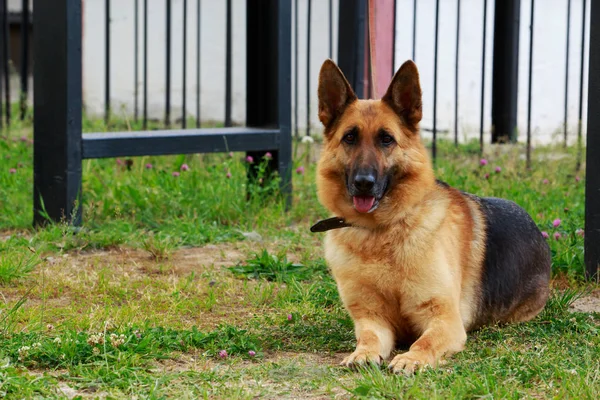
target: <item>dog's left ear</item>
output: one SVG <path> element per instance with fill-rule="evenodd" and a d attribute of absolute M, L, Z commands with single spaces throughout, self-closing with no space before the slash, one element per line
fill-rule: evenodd
<path fill-rule="evenodd" d="M 413 61 L 409 60 L 402 65 L 393 78 L 391 83 L 387 91 L 382 100 L 390 106 L 402 119 L 408 128 L 416 132 L 418 124 L 422 117 L 422 94 L 420 85 L 418 69 Z"/>

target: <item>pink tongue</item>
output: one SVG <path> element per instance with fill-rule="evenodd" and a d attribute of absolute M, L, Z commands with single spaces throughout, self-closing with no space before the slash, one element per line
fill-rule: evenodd
<path fill-rule="evenodd" d="M 375 201 L 375 198 L 372 196 L 354 196 L 353 199 L 354 207 L 357 211 L 362 213 L 366 213 L 372 208 Z"/>

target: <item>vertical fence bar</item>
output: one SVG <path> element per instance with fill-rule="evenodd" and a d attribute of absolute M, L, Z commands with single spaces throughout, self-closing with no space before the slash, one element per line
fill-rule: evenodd
<path fill-rule="evenodd" d="M 518 68 L 521 0 L 503 0 L 495 2 L 494 25 L 494 34 L 492 86 L 492 143 L 515 143 L 517 138 Z"/>
<path fill-rule="evenodd" d="M 332 59 L 333 57 L 333 0 L 329 0 L 329 58 Z"/>
<path fill-rule="evenodd" d="M 582 23 L 581 46 L 580 80 L 579 103 L 578 126 L 577 148 L 576 167 L 576 171 L 579 171 L 581 167 L 582 157 L 582 128 L 583 106 L 583 96 L 584 74 L 585 48 L 586 17 L 586 11 L 587 1 L 583 0 L 582 15 Z"/>
<path fill-rule="evenodd" d="M 417 10 L 417 0 L 413 0 L 413 21 L 412 42 L 412 59 L 415 63 L 416 61 L 416 38 Z"/>
<path fill-rule="evenodd" d="M 110 118 L 110 99 L 111 95 L 110 90 L 110 77 L 111 79 L 110 70 L 111 63 L 110 56 L 110 39 L 111 41 L 110 32 L 110 7 L 111 5 L 110 0 L 105 0 L 105 124 L 108 125 Z"/>
<path fill-rule="evenodd" d="M 392 78 L 395 74 L 396 70 L 395 68 L 396 64 L 396 45 L 397 23 L 397 0 L 393 0 L 394 4 L 393 9 L 394 16 L 393 14 L 393 28 L 392 49 L 392 58 L 391 67 L 392 69 L 391 74 Z"/>
<path fill-rule="evenodd" d="M 200 98 L 201 76 L 201 56 L 200 58 L 201 50 L 201 0 L 197 0 L 197 15 L 196 38 L 197 43 L 196 52 L 196 127 L 200 129 L 201 123 L 201 117 L 200 113 L 201 111 Z"/>
<path fill-rule="evenodd" d="M 280 133 L 280 145 L 278 153 L 278 168 L 281 179 L 281 189 L 285 199 L 286 209 L 290 209 L 292 202 L 292 181 L 291 177 L 292 155 L 291 120 L 291 0 L 279 0 L 278 7 L 278 19 L 277 48 L 278 61 L 277 100 L 279 105 L 278 110 L 278 125 Z"/>
<path fill-rule="evenodd" d="M 456 44 L 455 67 L 455 110 L 454 121 L 455 147 L 459 146 L 458 145 L 458 101 L 459 79 L 459 54 L 460 24 L 460 20 L 461 0 L 457 0 L 457 9 L 456 32 Z"/>
<path fill-rule="evenodd" d="M 138 120 L 138 111 L 139 89 L 139 0 L 135 0 L 134 5 L 134 121 L 137 122 Z"/>
<path fill-rule="evenodd" d="M 483 153 L 484 143 L 483 139 L 484 135 L 484 122 L 485 100 L 485 76 L 486 54 L 487 28 L 487 0 L 484 0 L 483 21 L 482 58 L 481 81 L 481 97 L 480 104 L 481 102 L 480 117 L 480 135 L 479 139 L 480 145 L 480 155 L 484 154 Z"/>
<path fill-rule="evenodd" d="M 3 31 L 3 44 L 2 48 L 3 54 L 3 60 L 5 96 L 5 110 L 6 126 L 9 127 L 11 120 L 11 111 L 10 84 L 10 47 L 9 34 L 8 11 L 7 1 L 4 1 L 3 6 L 3 23 L 2 27 Z"/>
<path fill-rule="evenodd" d="M 534 7 L 535 1 L 531 0 L 530 21 L 530 32 L 529 55 L 529 65 L 528 100 L 527 130 L 526 166 L 527 169 L 531 168 L 531 120 L 532 98 L 532 74 L 533 52 L 534 28 Z"/>
<path fill-rule="evenodd" d="M 600 132 L 600 4 L 596 1 L 592 1 L 590 7 L 590 33 L 589 56 L 588 103 L 587 139 L 586 148 L 586 188 L 585 211 L 585 236 L 584 243 L 585 251 L 586 277 L 591 280 L 600 278 L 600 237 L 600 136 L 597 132 Z"/>
<path fill-rule="evenodd" d="M 567 147 L 568 133 L 568 94 L 569 72 L 569 61 L 570 39 L 570 30 L 571 0 L 567 0 L 567 20 L 566 43 L 565 70 L 565 84 L 564 107 L 564 142 L 563 146 L 566 148 Z"/>
<path fill-rule="evenodd" d="M 5 72 L 4 57 L 4 34 L 0 41 L 0 128 L 4 128 L 3 98 L 2 100 L 2 88 L 4 85 L 4 76 Z M 4 29 L 6 10 L 6 4 L 7 0 L 0 0 L 0 28 L 4 33 Z"/>
<path fill-rule="evenodd" d="M 348 80 L 358 98 L 362 99 L 366 97 L 364 80 L 365 74 L 365 66 L 367 31 L 366 26 L 368 15 L 367 0 L 344 0 L 344 7 L 338 7 L 338 65 Z"/>
<path fill-rule="evenodd" d="M 298 6 L 299 0 L 294 0 L 294 130 L 296 138 L 300 137 L 299 136 L 298 110 L 299 106 L 298 99 L 298 79 L 299 75 L 298 62 Z"/>
<path fill-rule="evenodd" d="M 81 221 L 81 208 L 78 201 L 81 185 L 81 159 L 82 83 L 82 20 L 81 16 L 82 0 L 33 0 L 33 24 L 35 31 L 33 38 L 33 51 L 35 55 L 34 74 L 34 183 L 33 187 L 34 197 L 34 225 L 47 224 L 46 214 L 53 221 L 65 221 L 78 225 Z"/>
<path fill-rule="evenodd" d="M 232 45 L 232 7 L 231 0 L 227 0 L 226 7 L 226 68 L 225 107 L 225 126 L 232 126 L 231 113 L 232 77 L 231 65 L 232 51 L 231 47 Z"/>
<path fill-rule="evenodd" d="M 183 0 L 183 32 L 182 45 L 183 49 L 182 62 L 183 65 L 182 70 L 182 127 L 184 130 L 187 126 L 186 113 L 187 115 L 187 89 L 186 91 L 187 85 L 187 0 Z"/>
<path fill-rule="evenodd" d="M 143 51 L 144 55 L 143 62 L 143 129 L 147 131 L 148 123 L 148 0 L 144 0 L 143 41 Z"/>
<path fill-rule="evenodd" d="M 434 92 L 433 97 L 433 130 L 432 153 L 433 163 L 437 162 L 436 161 L 437 155 L 437 82 L 438 52 L 439 10 L 439 0 L 436 0 L 435 7 L 435 25 L 434 48 L 434 77 L 433 88 Z"/>
<path fill-rule="evenodd" d="M 28 90 L 29 56 L 29 32 L 30 20 L 29 0 L 22 0 L 21 38 L 21 74 L 20 119 L 24 120 L 27 112 Z"/>
<path fill-rule="evenodd" d="M 306 135 L 310 137 L 310 102 L 311 98 L 310 81 L 310 67 L 311 39 L 311 10 L 312 0 L 308 0 L 307 21 L 307 60 L 306 67 L 307 65 L 306 80 L 307 95 L 306 104 L 307 113 L 306 116 Z"/>
<path fill-rule="evenodd" d="M 171 54 L 171 11 L 172 7 L 171 0 L 166 0 L 166 68 L 166 74 L 165 81 L 166 79 L 165 102 L 165 125 L 169 128 L 171 121 Z"/>

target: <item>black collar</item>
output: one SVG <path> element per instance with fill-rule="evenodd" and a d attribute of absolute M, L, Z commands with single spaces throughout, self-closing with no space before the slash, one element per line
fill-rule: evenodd
<path fill-rule="evenodd" d="M 321 220 L 314 224 L 310 229 L 311 232 L 322 232 L 334 229 L 342 228 L 347 227 L 351 227 L 352 225 L 345 222 L 344 218 L 338 217 L 332 217 L 332 218 Z"/>

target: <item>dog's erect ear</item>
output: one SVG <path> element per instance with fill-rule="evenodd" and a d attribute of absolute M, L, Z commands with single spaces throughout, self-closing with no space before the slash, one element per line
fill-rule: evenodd
<path fill-rule="evenodd" d="M 318 93 L 319 103 L 318 116 L 323 125 L 327 127 L 341 114 L 348 105 L 357 99 L 357 98 L 346 78 L 336 64 L 328 58 L 323 64 L 320 71 L 319 78 Z"/>
<path fill-rule="evenodd" d="M 382 99 L 385 102 L 401 117 L 406 125 L 412 130 L 416 130 L 418 124 L 422 117 L 422 94 L 419 79 L 419 73 L 416 65 L 413 61 L 409 60 L 402 65 L 393 78 L 391 83 L 386 93 Z"/>

